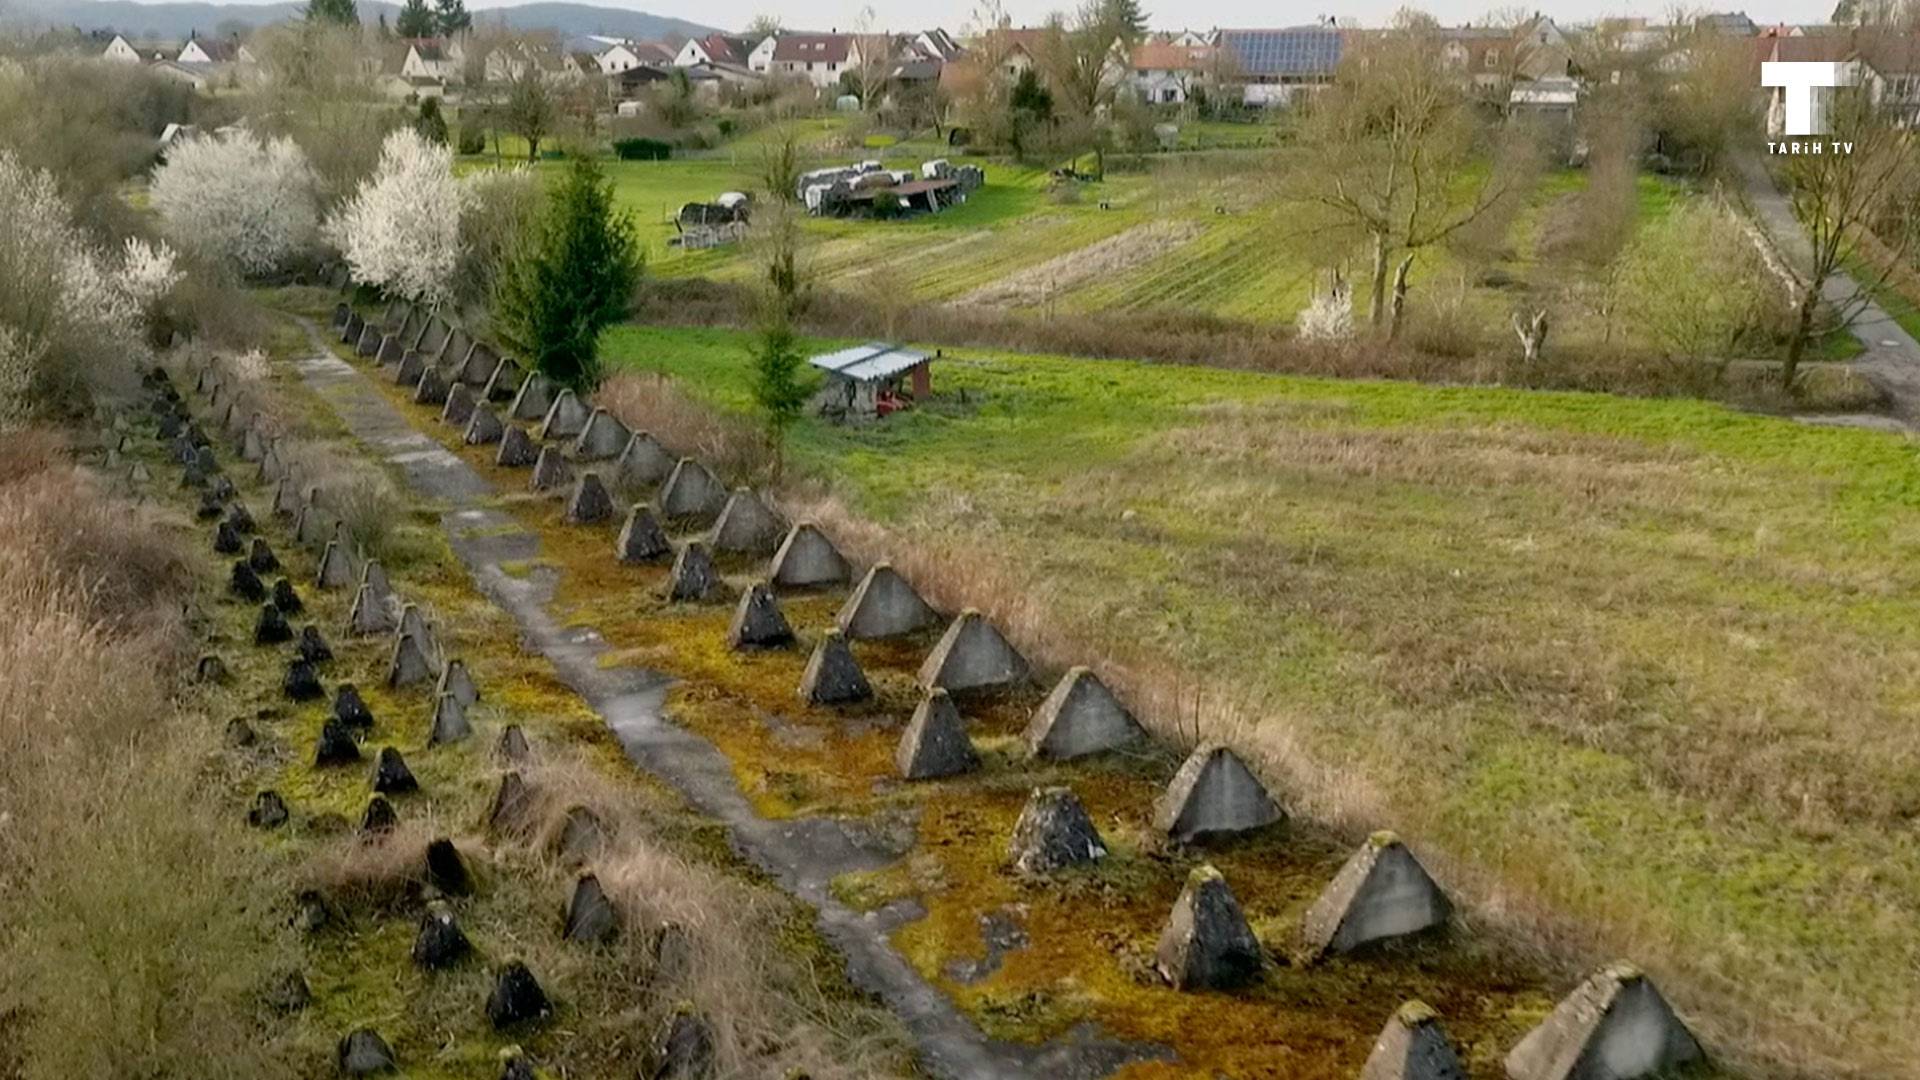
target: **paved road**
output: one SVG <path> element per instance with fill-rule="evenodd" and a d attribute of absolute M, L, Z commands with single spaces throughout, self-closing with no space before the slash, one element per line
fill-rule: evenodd
<path fill-rule="evenodd" d="M 1905 428 L 1920 426 L 1920 343 L 1877 304 L 1869 301 L 1856 315 L 1848 328 L 1867 351 L 1848 363 L 1889 396 L 1893 412 Z M 1757 155 L 1749 155 L 1736 162 L 1744 194 L 1757 220 L 1787 260 L 1803 273 L 1811 261 L 1811 246 L 1787 199 Z M 1826 300 L 1837 305 L 1852 303 L 1860 288 L 1850 275 L 1842 273 L 1830 277 L 1822 290 Z"/>

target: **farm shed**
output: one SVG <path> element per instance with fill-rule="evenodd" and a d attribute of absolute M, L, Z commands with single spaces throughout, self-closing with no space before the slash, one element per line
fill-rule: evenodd
<path fill-rule="evenodd" d="M 814 400 L 821 415 L 856 420 L 883 417 L 928 397 L 931 392 L 930 355 L 890 343 L 872 342 L 809 358 L 809 364 L 825 373 L 825 385 Z"/>

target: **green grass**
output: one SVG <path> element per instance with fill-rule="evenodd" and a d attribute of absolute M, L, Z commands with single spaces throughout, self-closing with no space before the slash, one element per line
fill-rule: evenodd
<path fill-rule="evenodd" d="M 1779 1040 L 1763 1051 L 1836 1076 L 1827 1054 L 1882 1073 L 1920 1049 L 1904 1018 L 1920 1010 L 1920 837 L 1920 748 L 1910 733 L 1920 696 L 1920 467 L 1906 441 L 1880 433 L 1813 427 L 1696 402 L 1274 377 L 1205 369 L 968 350 L 935 365 L 935 403 L 857 430 L 804 421 L 791 435 L 790 457 L 860 515 L 882 523 L 973 601 L 1031 621 L 1052 661 L 1099 661 L 1217 726 L 1240 716 L 1294 805 L 1366 827 L 1395 827 L 1425 852 L 1445 852 L 1451 880 L 1501 881 L 1520 919 L 1537 902 L 1590 928 L 1605 953 L 1627 953 L 1657 973 L 1694 1018 L 1719 1035 L 1767 1029 Z M 620 327 L 605 339 L 615 361 L 672 373 L 717 406 L 740 411 L 750 398 L 745 338 L 729 332 Z"/>

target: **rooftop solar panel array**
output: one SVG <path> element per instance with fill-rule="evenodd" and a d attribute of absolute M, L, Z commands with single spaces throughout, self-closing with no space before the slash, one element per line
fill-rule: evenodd
<path fill-rule="evenodd" d="M 1304 27 L 1280 30 L 1227 30 L 1221 32 L 1221 44 L 1235 56 L 1243 73 L 1254 76 L 1312 75 L 1330 73 L 1338 66 L 1342 51 L 1342 39 L 1339 30 L 1319 27 Z"/>

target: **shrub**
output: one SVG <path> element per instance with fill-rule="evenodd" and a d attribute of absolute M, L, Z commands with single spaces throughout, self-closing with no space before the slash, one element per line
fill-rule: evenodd
<path fill-rule="evenodd" d="M 208 717 L 180 713 L 165 673 L 185 666 L 178 613 L 191 592 L 184 559 L 165 529 L 67 466 L 47 462 L 0 480 L 0 600 L 10 614 L 0 636 L 0 960 L 0 1061 L 19 1076 L 192 1076 L 227 1078 L 292 1074 L 256 1004 L 287 944 L 271 922 L 275 874 L 265 873 L 224 807 L 208 796 L 204 770 L 217 725 Z"/>
<path fill-rule="evenodd" d="M 0 428 L 30 417 L 81 408 L 94 388 L 131 377 L 132 363 L 145 355 L 144 317 L 155 287 L 170 274 L 170 257 L 148 247 L 127 249 L 141 260 L 129 279 L 126 269 L 109 261 L 77 226 L 50 173 L 23 167 L 10 152 L 0 152 L 0 216 L 9 226 L 0 230 Z"/>
<path fill-rule="evenodd" d="M 248 277 L 259 277 L 287 269 L 310 251 L 319 233 L 314 176 L 304 152 L 288 137 L 264 141 L 244 130 L 227 136 L 195 138 L 172 148 L 165 164 L 154 173 L 150 200 L 173 241 Z"/>
<path fill-rule="evenodd" d="M 537 174 L 523 165 L 506 168 L 479 170 L 461 178 L 470 196 L 460 222 L 461 244 L 460 267 L 457 275 L 456 296 L 464 304 L 483 304 L 491 295 L 501 273 L 528 232 L 538 223 L 545 193 Z"/>
<path fill-rule="evenodd" d="M 616 157 L 622 160 L 666 160 L 670 158 L 673 145 L 662 140 L 640 137 L 617 139 L 612 144 Z"/>
<path fill-rule="evenodd" d="M 1679 359 L 1715 358 L 1723 362 L 1763 338 L 1768 313 L 1787 309 L 1777 283 L 1767 272 L 1762 259 L 1729 210 L 1702 199 L 1692 199 L 1674 208 L 1667 218 L 1638 235 L 1622 254 L 1619 306 L 1630 325 L 1667 356 Z"/>
<path fill-rule="evenodd" d="M 449 145 L 448 126 L 441 109 L 439 99 L 435 97 L 427 97 L 421 101 L 414 127 L 416 132 L 428 141 L 441 146 Z"/>
<path fill-rule="evenodd" d="M 1326 342 L 1350 339 L 1354 334 L 1355 328 L 1353 315 L 1351 286 L 1337 277 L 1326 291 L 1315 289 L 1310 304 L 1297 316 L 1297 333 L 1302 340 Z"/>
<path fill-rule="evenodd" d="M 495 319 L 504 340 L 543 373 L 568 387 L 590 387 L 598 381 L 597 339 L 601 330 L 625 317 L 641 272 L 641 254 L 630 214 L 613 209 L 611 187 L 591 158 L 579 157 L 550 197 L 546 213 L 536 234 L 507 267 L 496 294 Z"/>
<path fill-rule="evenodd" d="M 446 147 L 432 144 L 411 129 L 399 129 L 386 137 L 377 169 L 328 225 L 329 236 L 342 252 L 359 281 L 379 286 L 388 293 L 434 305 L 452 299 L 461 252 L 460 220 L 472 194 L 452 175 L 452 154 Z"/>
<path fill-rule="evenodd" d="M 480 128 L 463 124 L 457 134 L 457 150 L 459 154 L 467 156 L 483 154 L 486 148 L 486 133 Z"/>

